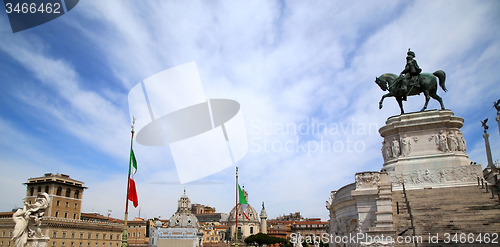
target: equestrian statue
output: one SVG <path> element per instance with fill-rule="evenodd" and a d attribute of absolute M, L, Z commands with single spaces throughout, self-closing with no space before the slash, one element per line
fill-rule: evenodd
<path fill-rule="evenodd" d="M 407 96 L 420 95 L 420 93 L 424 93 L 426 99 L 425 104 L 421 110 L 422 111 L 426 110 L 427 108 L 430 97 L 431 97 L 439 102 L 443 111 L 445 108 L 441 97 L 436 94 L 438 85 L 436 77 L 439 79 L 439 86 L 446 92 L 445 82 L 446 76 L 445 72 L 441 70 L 438 70 L 433 73 L 422 73 L 415 59 L 415 53 L 409 49 L 408 49 L 405 69 L 398 75 L 390 73 L 386 73 L 376 78 L 375 81 L 383 91 L 389 91 L 389 93 L 383 95 L 379 103 L 379 109 L 383 108 L 383 100 L 387 97 L 395 97 L 401 110 L 401 114 L 404 114 L 403 104 L 402 102 L 407 100 Z"/>

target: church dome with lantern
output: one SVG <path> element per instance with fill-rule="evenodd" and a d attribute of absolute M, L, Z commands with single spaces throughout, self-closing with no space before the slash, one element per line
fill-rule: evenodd
<path fill-rule="evenodd" d="M 241 236 L 241 240 L 251 235 L 256 234 L 260 232 L 260 225 L 259 216 L 256 210 L 248 203 L 245 211 L 243 211 L 243 206 L 239 205 L 237 206 L 238 210 L 236 214 L 236 206 L 232 208 L 228 217 L 228 224 L 230 229 L 231 239 L 235 234 L 236 230 L 235 226 L 237 222 L 238 228 L 238 232 L 240 232 Z M 243 190 L 242 190 L 247 202 L 248 202 L 248 195 L 243 186 Z M 237 216 L 237 220 L 236 222 L 236 218 Z"/>
<path fill-rule="evenodd" d="M 195 215 L 191 213 L 191 204 L 190 199 L 186 196 L 185 189 L 184 192 L 183 196 L 179 199 L 178 204 L 178 208 L 176 212 L 171 216 L 168 223 L 168 227 L 173 228 L 198 228 L 199 224 L 197 219 Z"/>

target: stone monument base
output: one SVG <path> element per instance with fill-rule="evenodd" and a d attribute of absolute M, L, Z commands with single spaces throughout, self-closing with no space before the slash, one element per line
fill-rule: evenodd
<path fill-rule="evenodd" d="M 477 181 L 477 177 L 482 177 L 482 170 L 480 165 L 472 165 L 466 153 L 466 142 L 460 129 L 463 125 L 464 119 L 456 116 L 449 110 L 431 110 L 433 111 L 417 112 L 390 117 L 379 131 L 384 139 L 382 149 L 384 164 L 382 170 L 388 173 L 394 190 L 402 190 L 403 182 L 407 189 L 416 189 L 463 186 L 474 185 Z"/>
<path fill-rule="evenodd" d="M 28 238 L 27 242 L 25 247 L 46 247 L 48 246 L 48 242 L 50 239 L 50 238 L 45 236 L 45 237 L 32 238 Z"/>

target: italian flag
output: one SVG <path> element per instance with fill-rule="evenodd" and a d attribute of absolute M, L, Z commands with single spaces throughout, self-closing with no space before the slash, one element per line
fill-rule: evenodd
<path fill-rule="evenodd" d="M 238 184 L 239 194 L 239 204 L 241 205 L 244 216 L 249 220 L 250 220 L 246 214 L 246 212 L 245 214 L 248 204 L 248 203 L 240 186 Z"/>
<path fill-rule="evenodd" d="M 134 207 L 137 207 L 138 205 L 138 198 L 136 190 L 135 182 L 134 177 L 135 172 L 136 174 L 137 168 L 137 164 L 134 153 L 132 147 L 131 148 L 129 166 L 129 181 L 128 200 L 129 200 L 133 202 Z M 134 167 L 134 171 L 132 174 L 131 171 L 131 167 Z"/>

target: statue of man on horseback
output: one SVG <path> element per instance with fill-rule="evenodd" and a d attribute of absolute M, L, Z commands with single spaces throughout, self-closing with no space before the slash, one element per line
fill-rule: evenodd
<path fill-rule="evenodd" d="M 446 76 L 445 72 L 441 70 L 438 70 L 433 73 L 421 73 L 421 70 L 415 59 L 415 53 L 408 48 L 407 57 L 406 56 L 407 62 L 404 70 L 400 74 L 399 76 L 391 73 L 386 73 L 376 78 L 375 81 L 383 91 L 389 91 L 389 93 L 383 95 L 379 103 L 379 108 L 382 108 L 382 104 L 385 97 L 395 97 L 401 109 L 401 114 L 404 114 L 402 101 L 406 100 L 407 96 L 417 95 L 421 93 L 424 93 L 426 101 L 424 106 L 420 111 L 424 111 L 427 107 L 430 97 L 435 99 L 441 104 L 441 109 L 445 109 L 442 98 L 436 95 L 438 84 L 436 77 L 439 79 L 439 86 L 446 92 L 445 82 Z"/>
<path fill-rule="evenodd" d="M 415 86 L 420 87 L 419 82 L 419 76 L 422 70 L 418 65 L 416 60 L 414 59 L 415 57 L 415 53 L 409 49 L 408 49 L 405 68 L 400 74 L 398 81 L 401 85 L 401 91 L 406 92 L 406 94 L 403 98 L 404 102 L 408 99 L 405 97 L 409 94 L 407 88 L 409 83 L 407 82 L 410 82 L 410 86 Z"/>

